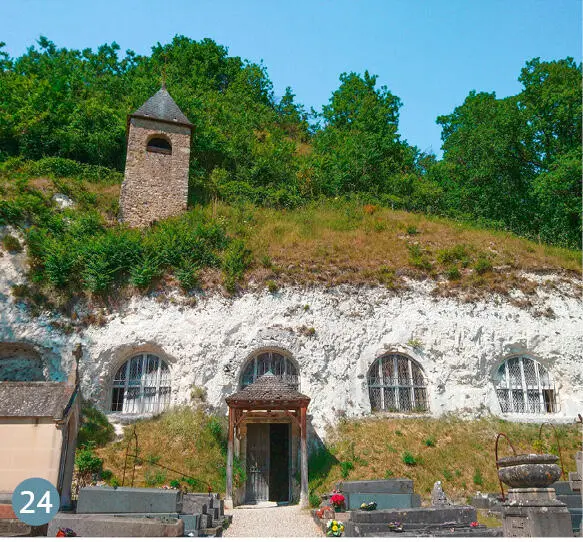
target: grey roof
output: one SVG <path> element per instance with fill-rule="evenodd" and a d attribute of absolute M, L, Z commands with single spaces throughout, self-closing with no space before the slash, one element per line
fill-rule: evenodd
<path fill-rule="evenodd" d="M 134 112 L 131 116 L 146 118 L 190 126 L 193 126 L 185 115 L 184 115 L 166 89 L 163 86 L 159 91 L 147 100 L 139 109 Z"/>
<path fill-rule="evenodd" d="M 295 390 L 293 386 L 287 383 L 281 378 L 270 373 L 266 373 L 251 384 L 240 391 L 233 394 L 226 398 L 227 405 L 232 402 L 245 401 L 269 402 L 276 401 L 286 402 L 295 401 L 310 401 L 309 397 Z"/>
<path fill-rule="evenodd" d="M 56 420 L 63 419 L 76 388 L 65 382 L 5 382 L 0 382 L 0 417 L 50 417 Z"/>

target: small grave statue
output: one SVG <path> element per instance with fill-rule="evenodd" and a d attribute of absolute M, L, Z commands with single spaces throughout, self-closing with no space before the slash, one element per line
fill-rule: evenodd
<path fill-rule="evenodd" d="M 436 481 L 433 488 L 431 492 L 431 500 L 432 506 L 441 507 L 453 505 L 443 490 L 441 481 Z"/>

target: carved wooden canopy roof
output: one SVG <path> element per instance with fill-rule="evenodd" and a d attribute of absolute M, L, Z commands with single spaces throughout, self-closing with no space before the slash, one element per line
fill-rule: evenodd
<path fill-rule="evenodd" d="M 241 390 L 227 397 L 226 402 L 231 407 L 262 409 L 279 409 L 296 408 L 309 405 L 310 398 L 294 389 L 294 387 L 283 381 L 283 379 L 268 372 L 260 377 L 253 383 Z"/>

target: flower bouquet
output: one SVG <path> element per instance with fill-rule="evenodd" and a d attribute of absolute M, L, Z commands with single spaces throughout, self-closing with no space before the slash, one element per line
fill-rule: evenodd
<path fill-rule="evenodd" d="M 372 511 L 377 509 L 377 503 L 373 501 L 366 503 L 364 502 L 360 505 L 360 509 L 364 511 Z"/>
<path fill-rule="evenodd" d="M 388 525 L 389 530 L 395 532 L 403 532 L 403 527 L 401 523 L 396 521 L 394 522 L 390 522 Z"/>
<path fill-rule="evenodd" d="M 329 506 L 323 506 L 316 511 L 316 516 L 320 519 L 322 519 L 323 518 L 325 513 L 328 511 L 332 512 L 332 508 Z"/>
<path fill-rule="evenodd" d="M 327 528 L 326 533 L 327 536 L 341 536 L 344 531 L 344 525 L 342 522 L 335 520 L 329 520 L 327 524 Z"/>
<path fill-rule="evenodd" d="M 345 498 L 342 494 L 338 493 L 334 493 L 330 498 L 330 502 L 334 507 L 335 511 L 338 512 L 342 511 L 343 508 L 345 504 Z"/>

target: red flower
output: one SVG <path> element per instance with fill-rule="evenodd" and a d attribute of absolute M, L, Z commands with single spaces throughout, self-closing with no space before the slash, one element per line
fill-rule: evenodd
<path fill-rule="evenodd" d="M 342 494 L 336 493 L 331 496 L 330 501 L 334 506 L 339 506 L 344 505 L 345 501 L 345 497 Z"/>
<path fill-rule="evenodd" d="M 477 522 L 473 522 L 469 525 L 473 528 L 475 528 L 479 526 L 479 523 Z"/>

